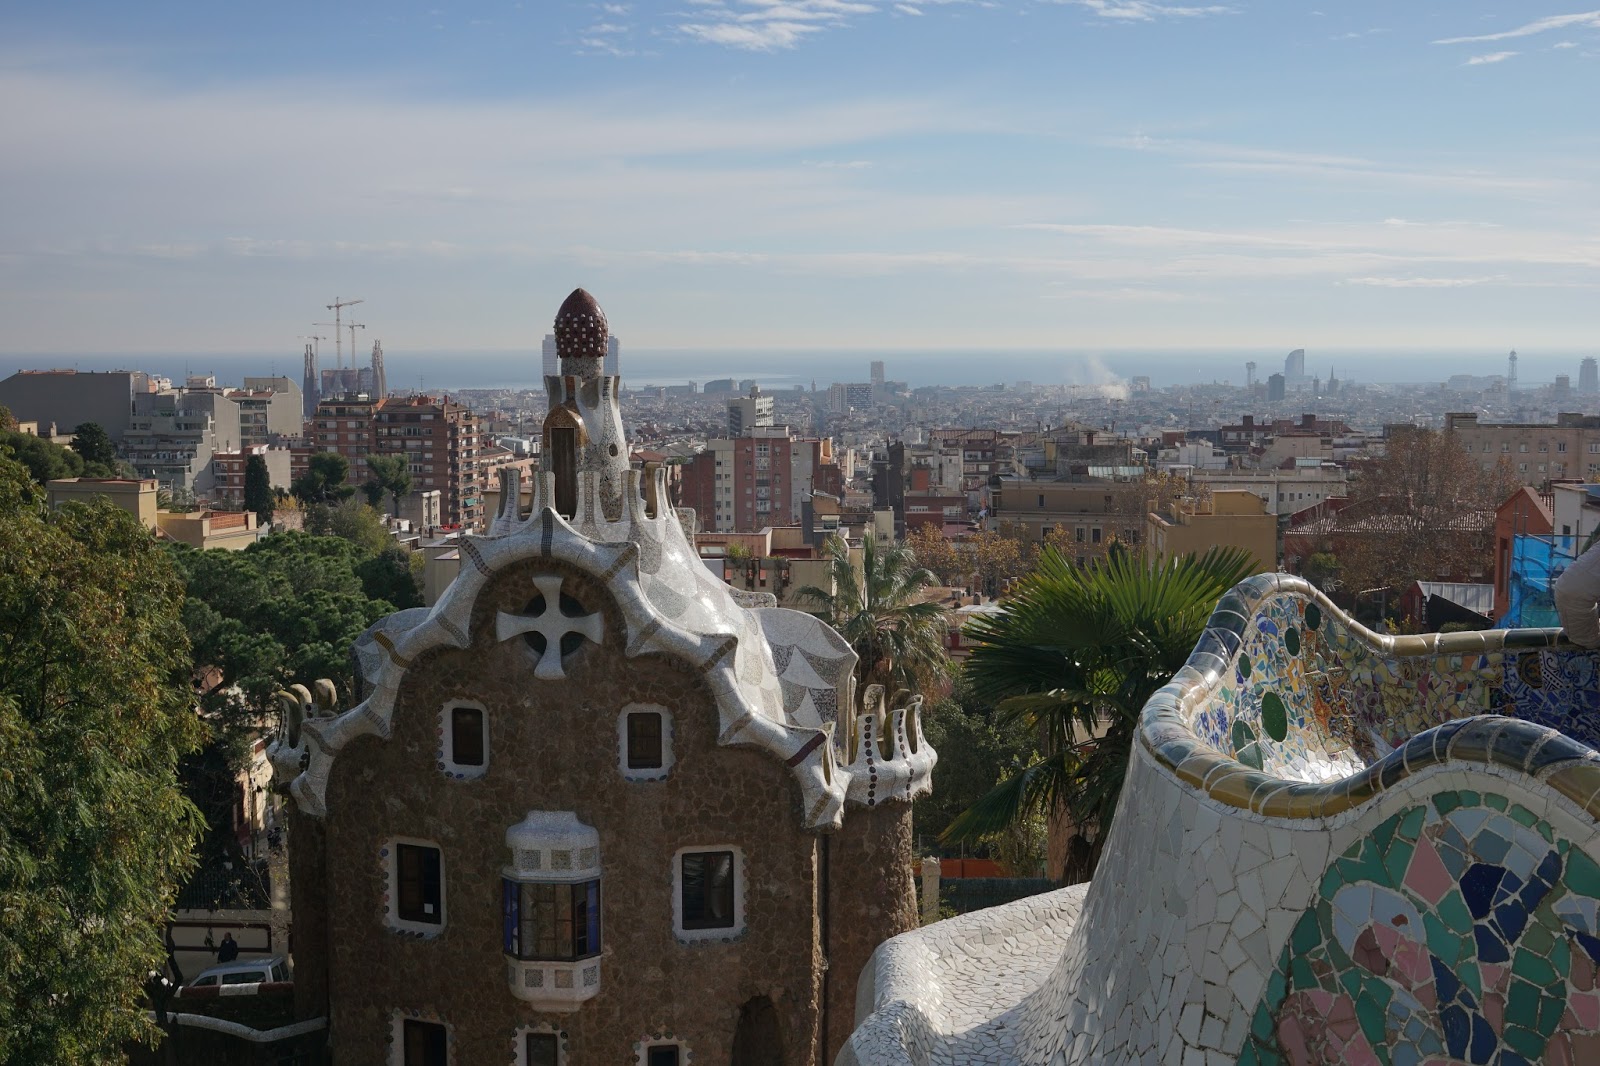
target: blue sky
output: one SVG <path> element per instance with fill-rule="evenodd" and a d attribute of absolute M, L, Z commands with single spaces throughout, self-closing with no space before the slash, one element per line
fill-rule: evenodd
<path fill-rule="evenodd" d="M 1600 332 L 1600 12 L 1521 1 L 1152 3 L 1145 0 L 682 0 L 586 3 L 77 3 L 0 6 L 0 352 L 294 351 L 334 296 L 365 298 L 360 316 L 388 347 L 481 349 L 534 347 L 565 292 L 579 283 L 597 293 L 627 343 L 643 347 L 919 348 L 1380 347 L 1488 351 L 1592 348 Z"/>

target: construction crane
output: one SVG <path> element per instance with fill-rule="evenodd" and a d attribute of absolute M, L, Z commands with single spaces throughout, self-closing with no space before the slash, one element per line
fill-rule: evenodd
<path fill-rule="evenodd" d="M 336 320 L 334 324 L 320 323 L 313 323 L 318 326 L 325 326 L 332 325 L 335 330 L 336 350 L 336 368 L 342 369 L 342 354 L 340 350 L 342 321 L 342 310 L 347 307 L 353 306 L 363 303 L 363 299 L 344 301 L 337 297 L 333 304 L 326 305 L 326 309 L 335 310 Z M 352 333 L 352 367 L 355 359 Z"/>
<path fill-rule="evenodd" d="M 343 326 L 350 331 L 350 344 L 352 355 L 352 369 L 356 369 L 356 363 L 355 330 L 367 328 L 365 324 L 353 323 L 347 323 Z"/>

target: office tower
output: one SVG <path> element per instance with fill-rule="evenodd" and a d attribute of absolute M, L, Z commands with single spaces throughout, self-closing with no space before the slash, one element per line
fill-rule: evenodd
<path fill-rule="evenodd" d="M 1594 357 L 1585 357 L 1580 366 L 1579 383 L 1578 387 L 1581 394 L 1593 395 L 1600 391 L 1600 367 Z"/>
<path fill-rule="evenodd" d="M 619 376 L 620 343 L 617 337 L 613 336 L 608 338 L 606 353 L 603 360 L 603 374 L 607 376 Z"/>
<path fill-rule="evenodd" d="M 552 333 L 544 337 L 542 345 L 542 354 L 543 376 L 547 378 L 560 375 L 556 338 Z"/>
<path fill-rule="evenodd" d="M 885 383 L 885 365 L 883 361 L 872 361 L 870 364 L 870 383 L 874 386 L 881 388 Z"/>
<path fill-rule="evenodd" d="M 1254 386 L 1257 367 L 1257 363 L 1253 361 L 1245 363 L 1246 373 L 1246 387 L 1251 388 Z"/>
<path fill-rule="evenodd" d="M 1280 402 L 1284 400 L 1286 395 L 1286 379 L 1284 374 L 1271 374 L 1267 380 L 1269 402 Z"/>

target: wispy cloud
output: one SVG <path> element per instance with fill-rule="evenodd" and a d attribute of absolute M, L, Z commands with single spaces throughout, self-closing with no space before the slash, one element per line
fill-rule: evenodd
<path fill-rule="evenodd" d="M 1488 42 L 1531 36 L 1554 30 L 1576 27 L 1600 28 L 1600 10 L 1587 12 L 1546 17 L 1509 30 L 1487 34 L 1451 37 L 1437 40 L 1432 43 L 1443 45 Z"/>
<path fill-rule="evenodd" d="M 1520 54 L 1518 51 L 1501 51 L 1497 52 L 1473 56 L 1467 59 L 1464 64 L 1469 66 L 1495 64 Z"/>
<path fill-rule="evenodd" d="M 919 9 L 908 4 L 900 3 L 895 3 L 894 8 L 904 14 L 915 16 L 920 16 L 924 13 Z"/>
<path fill-rule="evenodd" d="M 1085 8 L 1100 17 L 1113 20 L 1146 22 L 1166 18 L 1192 18 L 1237 13 L 1237 8 L 1224 5 L 1187 6 L 1158 3 L 1147 0 L 1051 0 L 1056 3 L 1063 3 Z"/>
<path fill-rule="evenodd" d="M 677 28 L 682 34 L 698 41 L 752 51 L 775 51 L 793 48 L 808 36 L 845 23 L 853 16 L 868 15 L 878 10 L 877 5 L 854 0 L 702 0 L 693 15 L 694 21 L 679 24 Z"/>
<path fill-rule="evenodd" d="M 1415 276 L 1393 277 L 1380 276 L 1347 278 L 1343 283 L 1349 285 L 1401 289 L 1452 289 L 1496 283 L 1508 280 L 1506 275 L 1471 277 L 1421 277 Z"/>
<path fill-rule="evenodd" d="M 1552 48 L 1558 50 L 1575 48 L 1579 47 L 1578 43 L 1570 40 L 1563 40 L 1553 45 Z"/>
<path fill-rule="evenodd" d="M 869 168 L 873 165 L 871 161 L 863 160 L 847 160 L 843 161 L 827 160 L 805 160 L 803 165 L 820 169 L 844 169 L 853 170 Z"/>

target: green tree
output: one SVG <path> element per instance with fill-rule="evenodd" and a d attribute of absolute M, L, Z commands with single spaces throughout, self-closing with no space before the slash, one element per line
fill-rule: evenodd
<path fill-rule="evenodd" d="M 860 568 L 853 563 L 847 542 L 838 537 L 830 538 L 825 549 L 832 589 L 809 585 L 797 590 L 797 597 L 817 605 L 819 612 L 851 645 L 859 659 L 855 672 L 860 685 L 883 684 L 891 697 L 897 688 L 925 691 L 944 678 L 948 667 L 943 645 L 948 631 L 942 605 L 921 599 L 924 590 L 937 583 L 934 574 L 917 564 L 915 555 L 905 546 L 880 544 L 870 532 L 863 540 Z"/>
<path fill-rule="evenodd" d="M 394 561 L 339 538 L 289 531 L 261 540 L 242 551 L 171 549 L 188 591 L 182 615 L 206 684 L 199 703 L 212 734 L 208 746 L 183 764 L 184 784 L 212 827 L 205 845 L 209 861 L 230 857 L 237 846 L 229 827 L 234 774 L 248 762 L 251 744 L 274 711 L 273 694 L 285 685 L 331 678 L 343 693 L 354 689 L 349 647 L 366 627 L 398 607 L 419 606 L 421 599 L 414 579 Z"/>
<path fill-rule="evenodd" d="M 408 460 L 405 455 L 371 455 L 367 461 L 370 478 L 363 487 L 369 502 L 375 508 L 379 506 L 385 493 L 390 496 L 393 515 L 398 516 L 400 499 L 411 491 L 412 481 Z"/>
<path fill-rule="evenodd" d="M 114 446 L 106 430 L 96 422 L 86 422 L 78 425 L 70 442 L 71 449 L 80 455 L 87 466 L 98 465 L 107 469 L 114 468 L 117 460 Z"/>
<path fill-rule="evenodd" d="M 305 531 L 315 535 L 337 537 L 355 544 L 368 554 L 377 555 L 396 544 L 384 523 L 381 514 L 375 509 L 354 499 L 348 499 L 334 505 L 316 504 L 307 509 L 305 520 Z"/>
<path fill-rule="evenodd" d="M 244 509 L 256 513 L 259 527 L 271 523 L 275 506 L 275 497 L 270 481 L 270 474 L 264 456 L 253 453 L 247 458 L 244 477 Z"/>
<path fill-rule="evenodd" d="M 0 432 L 11 432 L 17 429 L 17 420 L 8 407 L 0 403 Z"/>
<path fill-rule="evenodd" d="M 85 463 L 78 453 L 39 437 L 13 430 L 0 432 L 0 450 L 24 466 L 32 480 L 42 486 L 52 479 L 84 476 Z"/>
<path fill-rule="evenodd" d="M 291 490 L 294 495 L 307 504 L 322 503 L 335 503 L 347 499 L 354 494 L 354 488 L 347 483 L 349 475 L 349 462 L 345 457 L 334 452 L 318 452 L 309 459 L 306 473 L 293 482 Z"/>
<path fill-rule="evenodd" d="M 914 823 L 919 836 L 938 837 L 960 814 L 992 790 L 1004 778 L 1025 768 L 1037 757 L 1035 732 L 1017 717 L 1004 717 L 972 693 L 971 686 L 958 677 L 948 697 L 925 703 L 921 721 L 926 738 L 940 756 L 934 771 L 934 788 L 914 802 Z M 979 856 L 990 852 L 989 840 L 974 845 Z"/>
<path fill-rule="evenodd" d="M 203 733 L 191 705 L 189 648 L 179 616 L 183 593 L 167 554 L 132 516 L 103 501 L 49 512 L 23 466 L 0 457 L 0 684 L 0 1063 L 79 1066 L 121 1060 L 122 1044 L 155 1033 L 145 1016 L 143 985 L 147 974 L 164 964 L 162 931 L 180 879 L 189 869 L 200 818 L 179 789 L 174 767 Z"/>
<path fill-rule="evenodd" d="M 1023 721 L 1038 732 L 1041 756 L 996 787 L 953 822 L 944 833 L 945 841 L 978 841 L 1034 817 L 1063 817 L 1075 830 L 1068 878 L 1084 879 L 1091 872 L 1111 826 L 1142 709 L 1149 698 L 1185 664 L 1219 597 L 1252 571 L 1251 559 L 1236 547 L 1171 558 L 1154 567 L 1121 549 L 1080 568 L 1047 546 L 1033 571 L 1018 583 L 1001 614 L 972 621 L 965 632 L 975 644 L 964 673 L 976 696 L 994 704 L 1004 721 Z"/>

